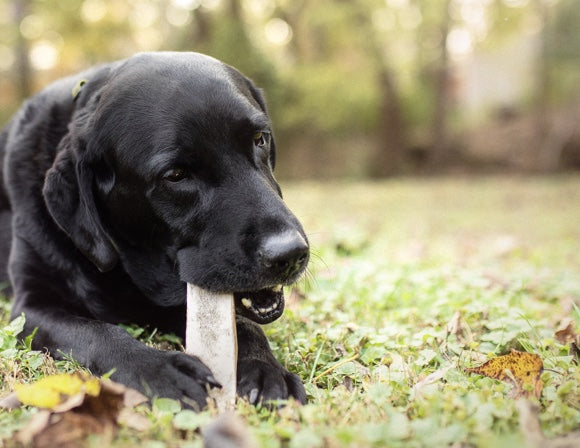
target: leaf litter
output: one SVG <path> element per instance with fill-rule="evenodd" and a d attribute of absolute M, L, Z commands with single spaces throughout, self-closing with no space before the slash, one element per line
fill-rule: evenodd
<path fill-rule="evenodd" d="M 522 352 L 512 349 L 510 353 L 489 360 L 479 367 L 465 368 L 465 372 L 478 374 L 510 383 L 514 386 L 511 394 L 511 398 L 528 397 L 533 396 L 539 400 L 543 387 L 543 382 L 540 378 L 543 370 L 543 363 L 541 357 L 535 354 Z"/>
<path fill-rule="evenodd" d="M 103 443 L 110 442 L 121 423 L 142 431 L 147 428 L 148 423 L 144 417 L 134 413 L 132 409 L 136 406 L 147 401 L 146 397 L 134 390 L 106 379 L 101 379 L 81 373 L 51 375 L 31 384 L 18 385 L 14 392 L 0 402 L 0 406 L 14 408 L 21 406 L 34 406 L 40 408 L 27 425 L 16 434 L 16 441 L 39 448 L 59 446 L 64 447 L 77 447 L 88 435 L 98 435 Z"/>

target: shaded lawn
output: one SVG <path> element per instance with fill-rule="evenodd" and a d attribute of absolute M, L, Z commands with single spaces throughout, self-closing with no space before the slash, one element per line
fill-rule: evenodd
<path fill-rule="evenodd" d="M 289 406 L 278 413 L 241 405 L 240 412 L 260 446 L 314 447 L 319 446 L 522 446 L 525 440 L 519 428 L 517 408 L 508 384 L 463 372 L 464 367 L 476 365 L 493 355 L 503 354 L 514 348 L 539 354 L 544 361 L 544 388 L 540 401 L 540 421 L 546 437 L 558 437 L 580 429 L 580 373 L 567 344 L 559 343 L 554 334 L 561 320 L 571 316 L 580 329 L 580 264 L 580 176 L 540 178 L 502 177 L 395 180 L 377 183 L 305 183 L 284 185 L 285 199 L 303 222 L 314 249 L 308 275 L 287 295 L 287 311 L 281 320 L 265 327 L 280 360 L 305 381 L 311 404 L 303 407 Z M 142 409 L 153 425 L 143 432 L 122 428 L 113 443 L 119 446 L 139 444 L 154 446 L 199 446 L 201 442 L 195 431 L 185 430 L 178 409 Z M 76 369 L 72 363 L 55 364 L 41 356 L 22 349 L 0 361 L 0 395 L 8 391 L 16 381 L 27 381 L 57 370 Z M 32 410 L 0 413 L 0 435 L 9 444 L 12 431 L 23 424 Z M 434 372 L 442 377 L 427 385 L 423 380 Z M 8 322 L 4 310 L 1 323 Z"/>

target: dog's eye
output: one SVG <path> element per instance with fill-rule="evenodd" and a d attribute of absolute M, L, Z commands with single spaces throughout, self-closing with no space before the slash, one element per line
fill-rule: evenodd
<path fill-rule="evenodd" d="M 188 176 L 188 174 L 186 170 L 181 168 L 175 168 L 170 170 L 165 173 L 164 178 L 165 179 L 171 182 L 178 182 L 184 179 Z"/>
<path fill-rule="evenodd" d="M 259 132 L 255 132 L 253 136 L 254 144 L 259 147 L 265 147 L 268 141 L 267 139 L 268 135 L 267 133 L 262 131 L 257 131 Z"/>

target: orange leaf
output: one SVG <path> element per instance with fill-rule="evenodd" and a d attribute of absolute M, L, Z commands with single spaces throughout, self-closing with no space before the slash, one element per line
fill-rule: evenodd
<path fill-rule="evenodd" d="M 471 368 L 466 368 L 465 371 L 469 373 L 473 373 L 508 382 L 514 385 L 514 389 L 512 393 L 513 398 L 532 395 L 539 399 L 542 391 L 543 383 L 540 378 L 543 368 L 543 364 L 540 356 L 535 354 L 517 351 L 512 349 L 510 354 L 491 359 L 480 366 Z"/>

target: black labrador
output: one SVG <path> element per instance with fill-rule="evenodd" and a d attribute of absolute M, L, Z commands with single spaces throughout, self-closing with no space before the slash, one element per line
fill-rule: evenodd
<path fill-rule="evenodd" d="M 0 250 L 0 281 L 9 276 L 14 297 L 12 317 L 25 313 L 27 334 L 38 328 L 32 347 L 47 350 L 55 357 L 71 356 L 97 375 L 115 371 L 111 378 L 153 396 L 176 398 L 201 408 L 205 405 L 208 387 L 219 387 L 208 368 L 195 358 L 177 351 L 159 351 L 137 341 L 117 324 L 135 323 L 184 336 L 186 281 L 209 290 L 235 292 L 239 349 L 237 394 L 254 402 L 293 397 L 302 403 L 307 398 L 301 381 L 277 362 L 259 325 L 278 319 L 284 310 L 282 287 L 295 281 L 305 269 L 309 256 L 309 243 L 299 222 L 282 201 L 280 188 L 274 178 L 275 144 L 263 97 L 252 82 L 228 65 L 198 53 L 142 53 L 59 81 L 28 100 L 0 135 L 0 158 L 4 170 L 0 176 Z"/>

